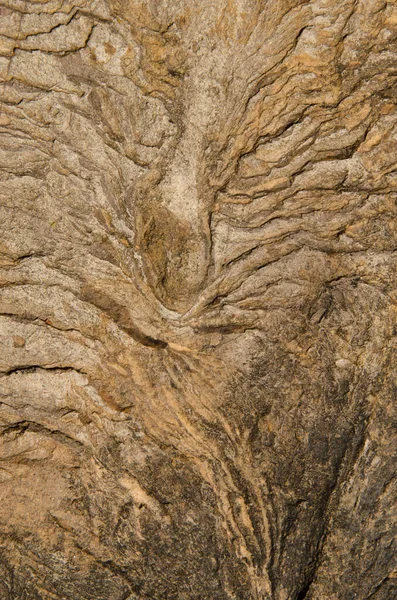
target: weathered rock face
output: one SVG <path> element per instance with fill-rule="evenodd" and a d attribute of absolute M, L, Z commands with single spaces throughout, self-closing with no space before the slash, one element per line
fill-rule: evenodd
<path fill-rule="evenodd" d="M 172 600 L 391 600 L 397 597 L 395 563 L 396 505 L 396 400 L 397 3 L 378 0 L 0 0 L 0 425 L 0 600 Z"/>

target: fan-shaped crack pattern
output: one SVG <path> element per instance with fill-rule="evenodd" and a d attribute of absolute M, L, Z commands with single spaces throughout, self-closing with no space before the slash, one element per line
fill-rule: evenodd
<path fill-rule="evenodd" d="M 0 0 L 0 479 L 0 599 L 169 600 L 390 600 L 395 597 L 395 400 L 397 133 L 397 5 L 383 0 L 34 0 Z"/>

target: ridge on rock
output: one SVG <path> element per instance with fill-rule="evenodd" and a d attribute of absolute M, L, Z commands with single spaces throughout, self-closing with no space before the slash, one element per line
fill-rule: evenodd
<path fill-rule="evenodd" d="M 397 4 L 390 0 L 0 0 L 0 600 L 392 600 L 396 598 L 396 511 L 397 96 Z"/>

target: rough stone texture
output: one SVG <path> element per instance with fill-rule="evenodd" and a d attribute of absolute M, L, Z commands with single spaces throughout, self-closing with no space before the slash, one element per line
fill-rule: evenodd
<path fill-rule="evenodd" d="M 397 220 L 397 2 L 377 0 L 0 0 L 0 600 L 394 600 L 397 596 L 395 553 L 396 515 L 396 280 Z"/>

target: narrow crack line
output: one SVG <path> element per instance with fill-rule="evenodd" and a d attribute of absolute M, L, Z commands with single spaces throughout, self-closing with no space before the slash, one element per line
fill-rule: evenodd
<path fill-rule="evenodd" d="M 48 50 L 37 48 L 24 48 L 17 46 L 14 48 L 20 52 L 25 52 L 31 54 L 35 52 L 41 52 L 44 54 L 59 56 L 67 56 L 75 53 L 86 48 L 88 45 L 94 31 L 98 24 L 93 22 L 85 40 L 83 41 L 81 46 L 77 46 L 68 50 Z M 45 91 L 49 91 L 45 88 L 39 88 L 37 85 L 38 89 L 42 89 Z M 35 35 L 30 37 L 36 37 Z"/>
<path fill-rule="evenodd" d="M 85 376 L 87 376 L 87 372 L 86 372 L 79 368 L 70 366 L 63 366 L 29 365 L 19 365 L 4 370 L 0 370 L 0 376 L 8 376 L 17 373 L 33 373 L 41 370 L 44 371 L 49 371 L 59 373 L 71 372 L 75 372 Z"/>
<path fill-rule="evenodd" d="M 156 348 L 163 349 L 168 347 L 168 344 L 165 340 L 157 339 L 145 334 L 136 327 L 127 327 L 119 325 L 120 329 L 126 333 L 136 341 L 145 346 Z"/>
<path fill-rule="evenodd" d="M 62 333 L 75 333 L 94 342 L 98 342 L 98 338 L 91 335 L 73 327 L 66 327 L 57 326 L 50 322 L 48 318 L 46 319 L 34 316 L 21 315 L 17 313 L 5 312 L 0 312 L 0 317 L 7 318 L 15 322 L 22 324 L 30 324 L 37 325 L 40 327 L 53 329 Z"/>
<path fill-rule="evenodd" d="M 371 593 L 367 596 L 366 596 L 364 600 L 369 600 L 375 596 L 381 589 L 384 585 L 384 584 L 389 582 L 391 578 L 390 577 L 389 575 L 386 575 L 374 588 Z"/>
<path fill-rule="evenodd" d="M 23 42 L 31 38 L 37 37 L 43 35 L 50 35 L 54 31 L 60 27 L 69 25 L 74 19 L 79 11 L 75 8 L 70 12 L 72 12 L 71 16 L 67 15 L 69 18 L 65 22 L 61 22 L 54 25 L 47 30 L 36 32 L 38 33 L 28 33 L 22 37 L 17 37 L 9 36 L 3 33 L 1 36 L 16 42 Z M 56 13 L 59 14 L 66 14 L 64 13 Z"/>
<path fill-rule="evenodd" d="M 13 432 L 21 435 L 28 431 L 49 437 L 65 445 L 71 446 L 75 449 L 79 450 L 85 448 L 85 444 L 79 440 L 58 429 L 53 429 L 35 421 L 23 419 L 25 420 L 16 422 L 11 425 L 1 428 L 0 433 L 3 436 Z"/>

